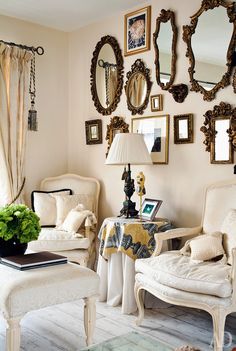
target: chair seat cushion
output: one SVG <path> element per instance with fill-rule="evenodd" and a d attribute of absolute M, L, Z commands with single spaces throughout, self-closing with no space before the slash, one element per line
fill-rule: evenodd
<path fill-rule="evenodd" d="M 232 287 L 230 281 L 230 273 L 231 267 L 219 262 L 209 262 L 193 263 L 189 257 L 183 256 L 177 251 L 168 251 L 156 257 L 152 257 L 147 259 L 136 259 L 135 266 L 136 271 L 142 273 L 153 280 L 161 284 L 177 289 L 185 291 L 223 297 L 229 297 L 232 291 Z"/>
<path fill-rule="evenodd" d="M 82 235 L 78 238 L 72 233 L 52 228 L 43 228 L 39 235 L 38 240 L 32 241 L 28 244 L 28 248 L 33 251 L 60 251 L 78 249 L 88 249 L 91 244 L 91 240 L 93 240 L 93 234 L 90 239 Z"/>

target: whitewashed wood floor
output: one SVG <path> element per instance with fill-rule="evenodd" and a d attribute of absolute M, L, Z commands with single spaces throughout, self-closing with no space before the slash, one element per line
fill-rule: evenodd
<path fill-rule="evenodd" d="M 110 307 L 106 305 L 108 304 L 97 302 L 97 318 L 94 342 L 98 343 L 113 337 L 133 331 L 137 331 L 156 339 L 162 340 L 174 347 L 189 344 L 197 346 L 203 351 L 213 350 L 210 346 L 212 335 L 212 324 L 210 316 L 203 311 L 172 306 L 163 308 L 158 311 L 150 310 L 146 310 L 145 318 L 142 327 L 135 327 L 135 315 L 122 315 L 120 307 Z M 79 301 L 74 303 L 69 303 L 52 307 L 29 313 L 22 320 L 22 328 L 21 351 L 78 351 L 85 347 L 84 331 L 83 326 L 83 302 Z M 224 350 L 232 350 L 232 345 L 236 345 L 236 317 L 228 316 L 226 324 L 227 337 L 230 332 L 233 336 L 233 344 L 229 347 L 225 347 Z M 5 351 L 5 322 L 1 316 L 0 323 L 0 351 Z"/>

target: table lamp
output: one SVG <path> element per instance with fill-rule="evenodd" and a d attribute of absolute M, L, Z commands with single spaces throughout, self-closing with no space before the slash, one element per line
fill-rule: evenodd
<path fill-rule="evenodd" d="M 123 207 L 120 212 L 120 215 L 126 215 L 126 217 L 133 217 L 137 216 L 138 212 L 135 208 L 135 203 L 130 200 L 135 190 L 134 183 L 134 179 L 131 178 L 131 172 L 130 165 L 139 165 L 152 164 L 152 160 L 147 148 L 142 134 L 132 133 L 118 133 L 112 142 L 105 164 L 110 165 L 123 165 L 128 166 L 128 170 L 123 173 L 125 181 L 124 190 L 126 195 L 126 199 L 123 203 Z"/>

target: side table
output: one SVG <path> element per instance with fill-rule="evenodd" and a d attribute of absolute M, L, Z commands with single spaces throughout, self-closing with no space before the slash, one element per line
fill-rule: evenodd
<path fill-rule="evenodd" d="M 135 270 L 134 263 L 136 258 L 147 258 L 151 256 L 155 248 L 155 242 L 154 235 L 158 232 L 167 230 L 173 227 L 168 219 L 157 219 L 154 221 L 140 221 L 140 219 L 119 217 L 111 217 L 104 220 L 99 232 L 98 237 L 100 241 L 99 254 L 97 272 L 100 277 L 100 301 L 106 301 L 111 306 L 116 306 L 122 303 L 122 313 L 129 314 L 135 312 L 137 307 L 134 295 Z"/>

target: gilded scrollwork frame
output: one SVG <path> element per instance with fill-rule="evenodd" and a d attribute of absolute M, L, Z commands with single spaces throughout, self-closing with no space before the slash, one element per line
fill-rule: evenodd
<path fill-rule="evenodd" d="M 206 151 L 210 152 L 210 157 L 211 163 L 218 163 L 222 164 L 229 163 L 233 163 L 234 159 L 234 150 L 236 150 L 236 108 L 232 108 L 230 104 L 222 102 L 218 105 L 214 106 L 213 110 L 208 110 L 204 115 L 205 118 L 204 125 L 199 129 L 204 133 L 205 137 L 204 143 L 206 147 L 205 148 Z M 216 134 L 215 127 L 215 121 L 220 119 L 229 119 L 230 123 L 229 124 L 230 126 L 227 132 L 229 136 L 229 160 L 225 161 L 215 161 L 215 138 Z"/>
<path fill-rule="evenodd" d="M 141 59 L 137 59 L 132 65 L 130 71 L 126 73 L 127 80 L 125 84 L 125 89 L 127 100 L 127 105 L 129 110 L 131 111 L 132 115 L 139 114 L 143 114 L 143 113 L 146 108 L 148 104 L 152 85 L 153 84 L 150 79 L 150 69 L 146 67 L 144 63 Z M 139 73 L 143 75 L 146 81 L 147 86 L 147 90 L 145 98 L 143 103 L 139 106 L 134 106 L 130 101 L 128 92 L 131 80 L 135 74 L 136 74 Z"/>
<path fill-rule="evenodd" d="M 153 42 L 155 53 L 156 80 L 158 85 L 164 90 L 169 90 L 170 88 L 173 84 L 175 78 L 176 72 L 176 66 L 177 56 L 176 47 L 177 43 L 178 31 L 177 27 L 175 23 L 175 16 L 174 12 L 170 10 L 166 10 L 162 9 L 159 16 L 157 17 L 156 22 L 156 29 L 154 33 L 153 34 Z M 169 82 L 165 83 L 161 82 L 160 72 L 159 53 L 159 49 L 157 43 L 157 39 L 159 34 L 160 28 L 161 23 L 165 23 L 167 22 L 170 21 L 172 29 L 173 34 L 172 43 L 172 50 L 171 69 L 171 73 Z"/>
<path fill-rule="evenodd" d="M 123 58 L 121 50 L 119 46 L 118 42 L 115 37 L 107 35 L 101 38 L 101 39 L 97 44 L 94 51 L 91 63 L 90 76 L 90 80 L 92 99 L 96 108 L 98 112 L 104 115 L 110 115 L 116 108 L 119 102 L 122 91 L 123 85 L 123 69 L 124 71 L 123 62 Z M 107 107 L 103 107 L 98 97 L 96 82 L 96 70 L 98 58 L 101 48 L 106 44 L 110 44 L 113 50 L 116 59 L 117 77 L 117 84 L 116 93 L 113 102 Z"/>
<path fill-rule="evenodd" d="M 190 79 L 191 87 L 191 91 L 199 92 L 203 95 L 203 99 L 207 101 L 213 100 L 218 90 L 230 84 L 230 79 L 232 72 L 233 68 L 232 64 L 233 54 L 236 43 L 236 15 L 234 7 L 234 2 L 228 3 L 223 0 L 203 0 L 200 9 L 191 17 L 191 24 L 183 26 L 183 39 L 187 46 L 187 50 L 186 55 L 189 59 L 190 66 L 188 70 Z M 210 90 L 205 90 L 198 82 L 194 77 L 195 69 L 195 58 L 191 43 L 192 36 L 195 32 L 198 22 L 200 15 L 205 11 L 211 10 L 222 5 L 226 9 L 229 20 L 229 22 L 233 24 L 232 36 L 231 37 L 226 55 L 227 61 L 226 63 L 227 69 L 221 80 Z"/>
<path fill-rule="evenodd" d="M 106 158 L 116 133 L 129 133 L 129 124 L 128 124 L 125 122 L 123 117 L 115 116 L 110 118 L 110 124 L 107 125 L 107 128 L 106 139 L 108 143 L 108 149 L 107 147 Z"/>

